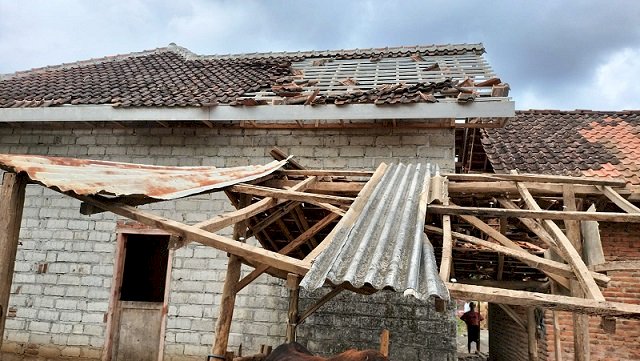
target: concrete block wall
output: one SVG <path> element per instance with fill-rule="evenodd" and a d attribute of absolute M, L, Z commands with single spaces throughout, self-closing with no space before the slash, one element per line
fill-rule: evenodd
<path fill-rule="evenodd" d="M 328 168 L 374 169 L 380 162 L 437 162 L 445 170 L 454 170 L 454 133 L 449 129 L 274 130 L 162 128 L 114 129 L 105 128 L 74 129 L 1 128 L 0 133 L 0 153 L 40 154 L 152 164 L 189 166 L 210 165 L 225 167 L 266 163 L 272 160 L 268 152 L 274 145 L 282 148 L 308 167 Z M 34 355 L 71 355 L 97 359 L 104 345 L 105 317 L 109 300 L 115 250 L 116 217 L 106 213 L 86 217 L 79 214 L 79 202 L 38 186 L 29 185 L 27 192 L 21 235 L 3 350 Z M 226 267 L 226 255 L 211 248 L 193 244 L 177 251 L 174 258 L 165 347 L 166 359 L 201 359 L 209 350 Z M 280 280 L 264 276 L 239 294 L 230 343 L 230 348 L 237 348 L 242 342 L 245 353 L 256 351 L 260 344 L 280 344 L 285 337 L 287 293 Z M 180 221 L 194 223 L 231 209 L 228 200 L 218 193 L 146 206 L 159 214 Z M 47 273 L 38 273 L 38 265 L 47 263 Z"/>
<path fill-rule="evenodd" d="M 408 361 L 450 361 L 456 359 L 456 324 L 453 320 L 455 309 L 455 302 L 450 303 L 451 308 L 441 313 L 436 311 L 433 302 L 424 303 L 398 293 L 385 291 L 370 295 L 365 295 L 343 292 L 312 315 L 297 329 L 298 341 L 306 345 L 313 352 L 326 355 L 337 354 L 350 348 L 367 349 L 378 349 L 381 332 L 386 328 L 390 333 L 390 359 Z M 310 293 L 303 292 L 300 306 L 303 311 L 330 290 L 321 289 Z"/>
<path fill-rule="evenodd" d="M 595 316 L 589 316 L 590 350 L 592 360 L 640 360 L 640 354 L 640 320 L 616 319 L 616 333 L 606 333 L 601 326 L 602 318 Z M 636 224 L 621 224 L 600 222 L 601 238 L 606 261 L 627 261 L 640 260 L 640 226 Z M 607 273 L 611 280 L 607 288 L 603 289 L 603 294 L 607 300 L 629 303 L 640 304 L 640 270 L 627 270 L 625 271 L 612 271 Z M 573 333 L 573 321 L 571 313 L 559 312 L 559 318 L 562 353 L 564 359 L 573 359 L 574 352 Z M 549 332 L 547 338 L 547 343 L 549 347 L 549 360 L 553 359 L 554 351 L 554 336 L 551 324 L 551 315 L 547 320 Z"/>

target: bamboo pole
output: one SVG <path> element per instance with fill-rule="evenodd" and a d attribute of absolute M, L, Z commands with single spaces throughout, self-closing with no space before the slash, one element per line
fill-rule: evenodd
<path fill-rule="evenodd" d="M 25 176 L 12 173 L 5 173 L 3 177 L 3 181 L 0 193 L 0 347 L 2 346 L 5 324 L 8 311 L 8 306 L 19 238 L 20 226 L 22 217 L 27 179 Z"/>

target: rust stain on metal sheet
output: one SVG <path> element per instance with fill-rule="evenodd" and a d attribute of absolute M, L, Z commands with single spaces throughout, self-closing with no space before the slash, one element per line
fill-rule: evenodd
<path fill-rule="evenodd" d="M 287 161 L 274 161 L 265 165 L 254 165 L 226 168 L 200 166 L 194 167 L 160 166 L 82 159 L 28 155 L 0 154 L 0 168 L 12 172 L 24 172 L 34 181 L 51 188 L 56 188 L 64 192 L 69 191 L 82 195 L 143 196 L 159 199 L 175 199 L 264 177 L 283 166 Z"/>

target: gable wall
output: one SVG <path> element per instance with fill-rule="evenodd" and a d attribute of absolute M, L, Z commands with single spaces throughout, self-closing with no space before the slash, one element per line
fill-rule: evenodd
<path fill-rule="evenodd" d="M 311 131 L 216 129 L 74 129 L 44 130 L 20 128 L 1 128 L 0 133 L 0 153 L 42 154 L 163 165 L 213 165 L 223 167 L 267 163 L 273 159 L 267 153 L 275 145 L 296 156 L 296 160 L 309 167 L 328 168 L 374 169 L 380 162 L 436 161 L 444 170 L 454 170 L 453 131 L 448 129 L 399 129 L 325 130 Z M 106 213 L 86 217 L 79 214 L 79 202 L 38 186 L 28 186 L 19 248 L 10 304 L 15 314 L 8 319 L 3 350 L 42 356 L 63 354 L 98 359 L 103 346 L 105 330 L 104 316 L 108 306 L 115 249 L 115 217 Z M 173 263 L 165 352 L 167 360 L 189 359 L 200 360 L 209 353 L 226 266 L 226 255 L 214 249 L 193 244 L 177 251 Z M 283 341 L 286 327 L 287 291 L 280 280 L 264 276 L 238 295 L 229 349 L 243 345 L 244 354 L 255 352 L 261 344 L 277 345 Z M 163 216 L 194 224 L 231 208 L 224 195 L 215 194 L 147 206 Z M 392 351 L 403 342 L 403 331 L 415 339 L 415 329 L 403 330 L 401 326 L 392 338 Z M 446 328 L 449 322 L 446 316 L 422 312 L 424 317 L 434 320 L 430 325 L 441 324 Z M 48 272 L 41 274 L 36 273 L 39 263 L 48 263 Z M 369 343 L 377 349 L 378 336 Z M 379 335 L 379 331 L 367 331 L 366 335 Z M 304 327 L 313 327 L 313 316 Z M 315 343 L 319 350 L 325 349 L 325 344 Z M 382 303 L 390 308 L 389 301 L 382 297 Z M 381 315 L 374 309 L 374 318 Z M 361 336 L 358 345 L 364 344 Z"/>

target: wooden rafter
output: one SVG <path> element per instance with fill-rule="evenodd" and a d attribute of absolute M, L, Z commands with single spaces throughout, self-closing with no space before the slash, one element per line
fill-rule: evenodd
<path fill-rule="evenodd" d="M 625 187 L 627 183 L 623 180 L 609 179 L 602 179 L 582 177 L 561 176 L 553 175 L 525 174 L 521 173 L 515 174 L 458 174 L 446 173 L 448 174 L 442 174 L 452 181 L 465 181 L 469 182 L 482 181 L 509 181 L 533 183 L 550 183 L 561 184 L 584 185 L 612 186 L 617 187 Z"/>
<path fill-rule="evenodd" d="M 522 249 L 514 249 L 490 242 L 471 236 L 456 232 L 451 232 L 452 236 L 457 239 L 483 247 L 517 259 L 530 266 L 548 274 L 558 275 L 564 277 L 575 277 L 572 268 L 565 264 L 533 255 Z M 610 281 L 609 277 L 592 271 L 593 278 L 605 286 Z M 443 229 L 431 226 L 425 226 L 426 231 L 439 234 L 443 234 Z"/>
<path fill-rule="evenodd" d="M 541 293 L 515 290 L 507 290 L 499 288 L 472 285 L 456 283 L 445 283 L 452 297 L 460 299 L 472 299 L 486 302 L 525 306 L 537 306 L 555 310 L 584 313 L 603 316 L 616 316 L 628 318 L 640 319 L 640 305 L 596 300 L 565 296 L 545 294 Z"/>
<path fill-rule="evenodd" d="M 243 184 L 238 184 L 230 187 L 230 191 L 260 196 L 277 198 L 297 201 L 302 202 L 308 202 L 312 201 L 317 202 L 333 204 L 351 204 L 354 199 L 349 197 L 326 195 L 301 192 L 297 191 L 287 190 Z"/>
<path fill-rule="evenodd" d="M 604 301 L 605 299 L 582 259 L 567 237 L 557 225 L 552 220 L 543 220 L 545 226 L 555 239 L 559 248 L 573 269 L 585 293 L 588 297 L 598 301 Z M 521 196 L 527 205 L 529 209 L 536 210 L 542 210 L 523 183 L 515 183 Z"/>
<path fill-rule="evenodd" d="M 198 242 L 258 263 L 262 263 L 283 271 L 304 275 L 310 269 L 310 264 L 306 262 L 247 244 L 237 242 L 232 239 L 209 232 L 193 226 L 188 225 L 125 205 L 114 205 L 103 202 L 99 196 L 90 197 L 73 194 L 67 194 L 75 198 L 111 212 L 155 228 L 161 229 L 171 234 Z"/>
<path fill-rule="evenodd" d="M 624 198 L 617 192 L 612 188 L 610 186 L 606 186 L 602 185 L 597 187 L 608 199 L 619 207 L 623 210 L 628 213 L 640 213 L 640 209 Z"/>

